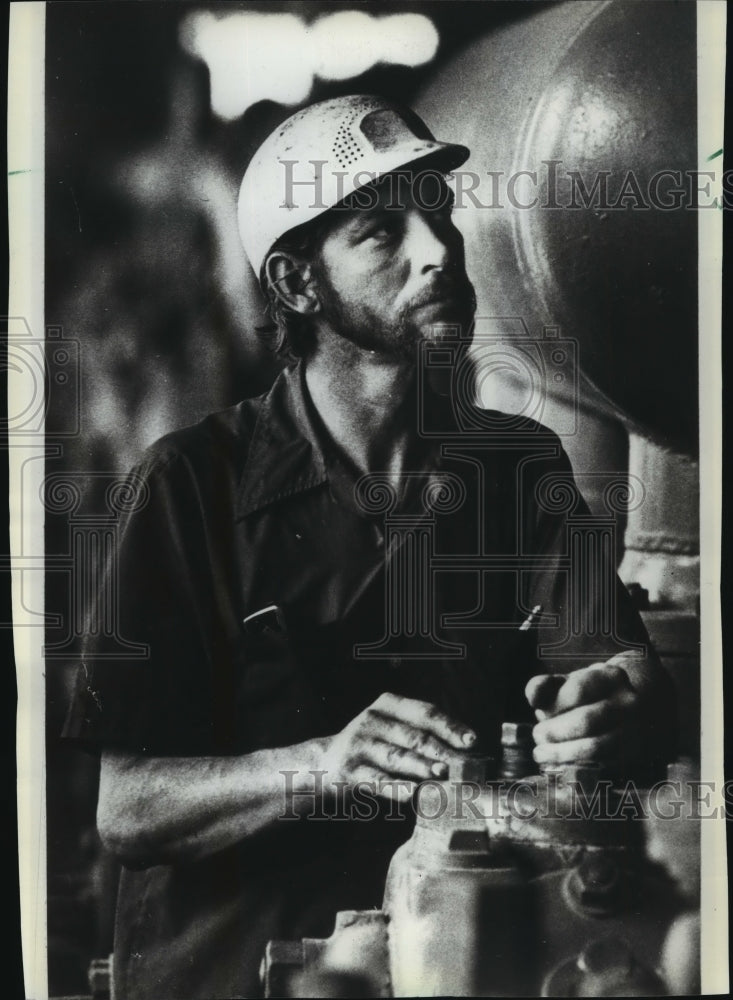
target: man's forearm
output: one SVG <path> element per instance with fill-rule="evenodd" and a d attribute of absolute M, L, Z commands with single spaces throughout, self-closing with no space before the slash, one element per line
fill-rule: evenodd
<path fill-rule="evenodd" d="M 313 792 L 312 771 L 320 769 L 330 738 L 309 741 L 295 746 L 261 750 L 245 755 L 230 757 L 148 757 L 120 751 L 108 751 L 102 755 L 97 821 L 100 834 L 106 846 L 125 863 L 139 867 L 196 860 L 226 848 L 271 825 L 285 809 L 282 770 L 295 771 L 293 790 L 299 791 L 299 780 L 304 782 L 303 790 Z"/>
<path fill-rule="evenodd" d="M 131 867 L 193 861 L 224 849 L 272 825 L 286 810 L 291 816 L 295 802 L 313 808 L 314 772 L 323 772 L 323 794 L 366 782 L 384 798 L 408 799 L 420 780 L 447 776 L 451 759 L 474 744 L 477 734 L 426 702 L 385 692 L 334 735 L 288 747 L 262 750 L 238 757 L 149 757 L 109 751 L 102 756 L 97 824 L 105 845 Z"/>

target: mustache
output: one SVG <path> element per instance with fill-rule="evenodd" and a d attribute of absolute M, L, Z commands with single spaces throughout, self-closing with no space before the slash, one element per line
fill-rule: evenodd
<path fill-rule="evenodd" d="M 461 300 L 475 308 L 476 303 L 474 287 L 465 272 L 443 272 L 413 296 L 406 308 L 411 310 L 447 300 Z"/>

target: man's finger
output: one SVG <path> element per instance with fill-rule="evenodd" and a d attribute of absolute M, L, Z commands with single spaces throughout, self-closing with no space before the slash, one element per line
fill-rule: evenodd
<path fill-rule="evenodd" d="M 371 706 L 372 710 L 399 720 L 429 733 L 457 749 L 464 749 L 473 745 L 476 740 L 476 734 L 469 728 L 451 719 L 431 704 L 420 700 L 401 697 L 390 693 L 383 693 Z"/>
<path fill-rule="evenodd" d="M 393 777 L 406 778 L 421 780 L 438 777 L 446 777 L 448 773 L 448 763 L 432 761 L 414 752 L 398 745 L 380 740 L 372 740 L 367 751 L 367 761 Z"/>
<path fill-rule="evenodd" d="M 566 681 L 558 691 L 552 716 L 577 707 L 594 703 L 610 697 L 619 691 L 626 689 L 631 690 L 631 686 L 625 671 L 619 667 L 602 663 L 596 663 L 568 674 Z"/>
<path fill-rule="evenodd" d="M 552 713 L 558 692 L 566 680 L 566 674 L 542 674 L 531 678 L 525 687 L 525 695 L 529 704 L 537 713 L 538 718 L 543 718 Z"/>
<path fill-rule="evenodd" d="M 622 693 L 613 698 L 576 708 L 540 722 L 533 728 L 533 737 L 536 744 L 551 743 L 558 743 L 607 733 L 618 727 L 630 704 L 626 699 L 633 696 Z"/>
<path fill-rule="evenodd" d="M 602 764 L 613 764 L 619 759 L 621 732 L 617 730 L 597 736 L 555 743 L 544 743 L 535 747 L 533 753 L 535 761 L 539 764 L 586 763 L 591 762 Z"/>
<path fill-rule="evenodd" d="M 417 783 L 406 779 L 395 778 L 382 770 L 366 765 L 357 768 L 353 773 L 351 783 L 352 787 L 357 784 L 365 787 L 384 798 L 405 801 L 409 800 L 417 789 Z"/>
<path fill-rule="evenodd" d="M 377 738 L 412 751 L 432 764 L 439 761 L 449 763 L 455 756 L 455 750 L 444 741 L 436 738 L 426 731 L 390 717 L 380 717 L 380 724 L 378 730 L 375 734 Z"/>

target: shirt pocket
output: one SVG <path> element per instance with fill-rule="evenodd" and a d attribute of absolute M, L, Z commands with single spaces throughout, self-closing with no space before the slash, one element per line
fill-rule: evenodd
<path fill-rule="evenodd" d="M 292 640 L 286 635 L 270 632 L 257 636 L 242 636 L 242 652 L 236 698 L 244 742 L 250 750 L 269 747 L 286 746 L 317 736 L 326 735 L 323 716 L 317 696 L 292 647 Z"/>

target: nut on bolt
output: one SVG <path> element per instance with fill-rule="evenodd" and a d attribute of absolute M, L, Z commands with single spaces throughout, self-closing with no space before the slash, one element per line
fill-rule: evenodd
<path fill-rule="evenodd" d="M 534 772 L 536 768 L 532 753 L 534 742 L 532 734 L 533 726 L 529 723 L 506 721 L 502 723 L 501 737 L 502 755 L 500 773 L 504 779 L 518 779 Z"/>
<path fill-rule="evenodd" d="M 590 941 L 576 960 L 576 968 L 582 975 L 581 981 L 575 983 L 573 993 L 561 993 L 555 995 L 618 996 L 632 996 L 649 997 L 669 994 L 659 975 L 639 962 L 626 941 L 617 937 L 609 936 Z"/>
<path fill-rule="evenodd" d="M 569 876 L 568 888 L 572 896 L 582 908 L 592 913 L 609 913 L 617 907 L 620 884 L 620 872 L 616 860 L 605 853 L 593 851 L 585 854 Z"/>
<path fill-rule="evenodd" d="M 579 956 L 577 960 L 578 967 L 581 971 L 594 974 L 613 972 L 629 975 L 633 970 L 634 964 L 634 958 L 627 943 L 619 938 L 610 936 L 591 941 Z"/>
<path fill-rule="evenodd" d="M 259 973 L 261 984 L 266 985 L 272 977 L 282 970 L 302 969 L 304 962 L 303 941 L 269 940 L 266 946 L 265 953 L 260 964 Z"/>

